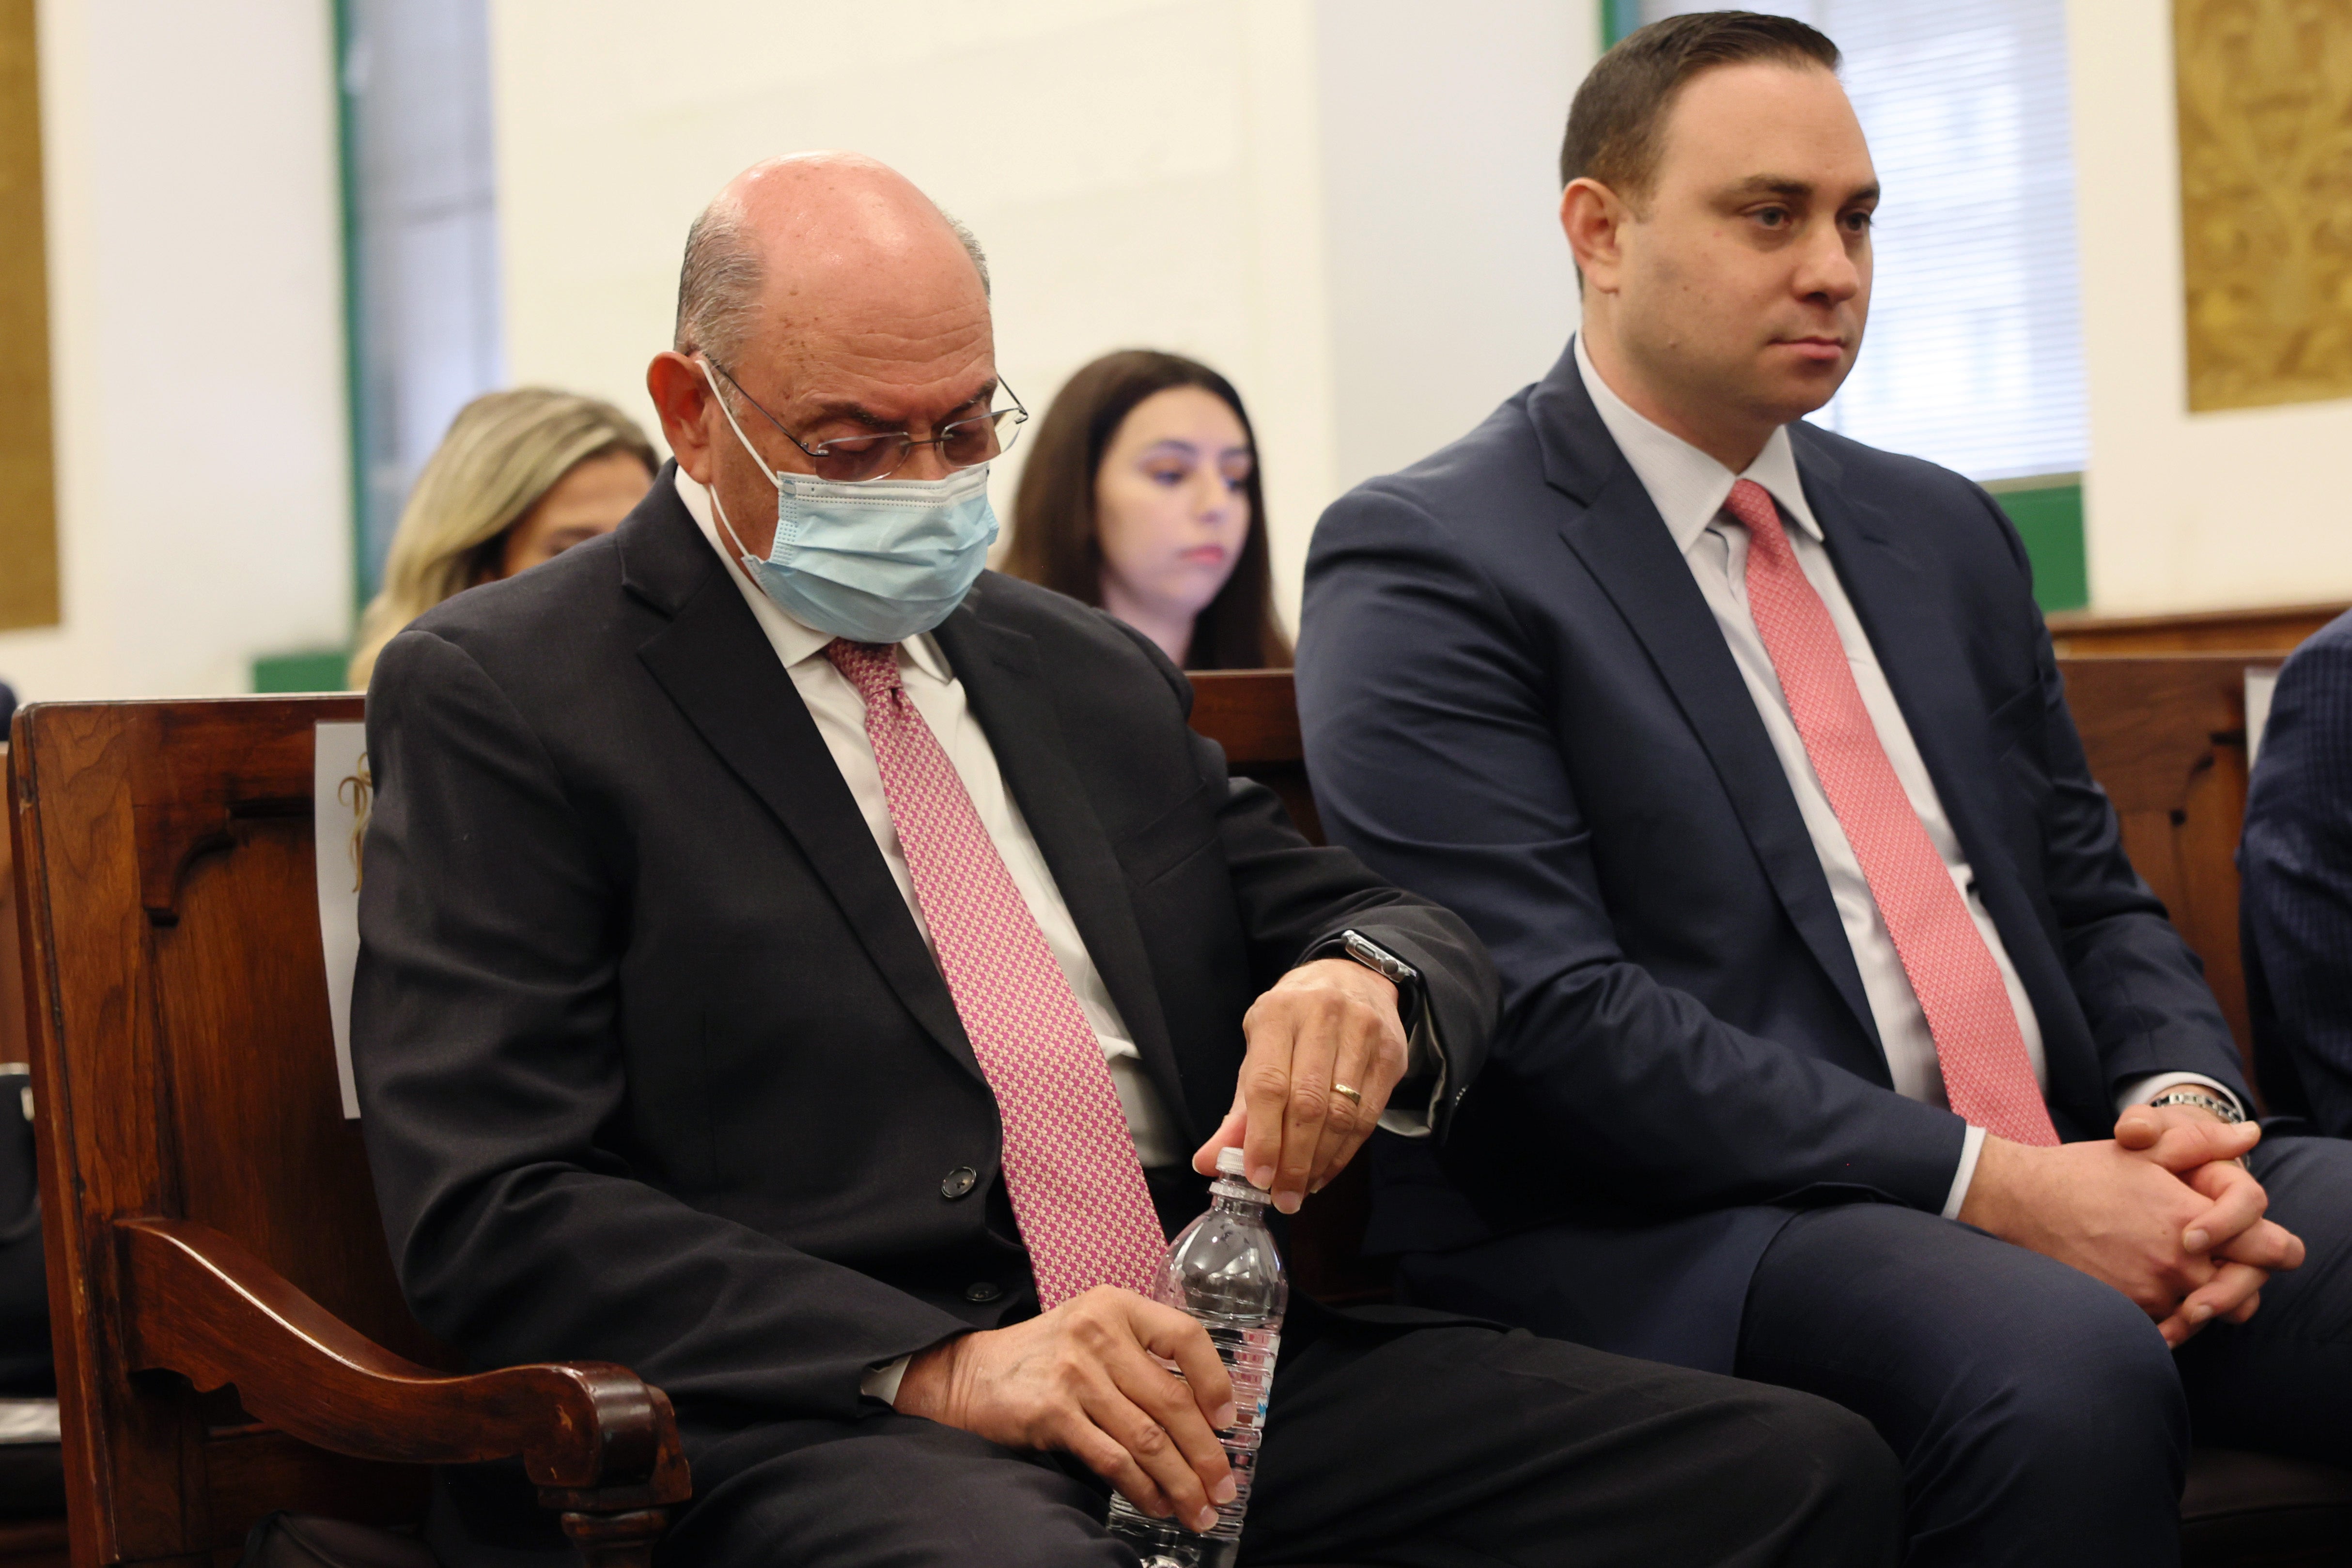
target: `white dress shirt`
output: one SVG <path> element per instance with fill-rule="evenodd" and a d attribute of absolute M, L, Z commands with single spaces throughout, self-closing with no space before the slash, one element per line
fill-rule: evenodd
<path fill-rule="evenodd" d="M 1816 775 L 1747 600 L 1748 528 L 1723 509 L 1735 481 L 1744 477 L 1764 487 L 1796 527 L 1787 531 L 1794 558 L 1829 611 L 1874 730 L 1916 816 L 1943 861 L 2001 976 L 2036 1082 L 2047 1093 L 2047 1064 L 2037 1017 L 1995 924 L 1978 894 L 1974 876 L 1898 705 L 1824 546 L 1822 530 L 1805 497 L 1787 429 L 1776 429 L 1745 473 L 1735 475 L 1716 459 L 1636 413 L 1613 392 L 1593 366 L 1579 334 L 1573 348 L 1580 376 L 1606 428 L 1636 474 L 1693 573 L 1760 716 L 1817 853 L 1854 957 L 1896 1092 L 1928 1104 L 1948 1105 L 1934 1039 L 1857 858 Z M 1949 1219 L 1959 1213 L 1981 1151 L 1985 1130 L 1970 1124 L 1942 1213 Z M 2166 1072 L 2126 1085 L 2117 1099 L 2117 1113 L 2170 1084 L 2194 1081 L 2235 1102 L 2228 1089 L 2195 1073 Z"/>

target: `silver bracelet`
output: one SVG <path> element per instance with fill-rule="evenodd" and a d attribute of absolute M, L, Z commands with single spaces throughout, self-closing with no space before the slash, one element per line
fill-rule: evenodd
<path fill-rule="evenodd" d="M 2237 1106 L 2215 1094 L 2198 1090 L 2174 1090 L 2158 1096 L 2148 1103 L 2153 1106 L 2181 1105 L 2201 1108 L 2210 1112 L 2223 1123 L 2233 1125 L 2243 1123 L 2246 1117 Z"/>

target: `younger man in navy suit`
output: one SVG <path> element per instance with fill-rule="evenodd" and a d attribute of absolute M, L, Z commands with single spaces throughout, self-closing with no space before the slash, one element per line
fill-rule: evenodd
<path fill-rule="evenodd" d="M 2087 773 L 2016 534 L 1986 493 L 1958 476 L 1802 424 L 1851 371 L 1866 320 L 1878 183 L 1826 37 L 1788 19 L 1721 12 L 1654 24 L 1612 50 L 1578 92 L 1563 152 L 1562 223 L 1582 276 L 1583 329 L 1552 371 L 1457 444 L 1334 505 L 1310 553 L 1298 691 L 1323 820 L 1384 874 L 1464 914 L 1493 949 L 1506 983 L 1504 1024 L 1445 1156 L 1390 1146 L 1371 1244 L 1409 1254 L 1402 1277 L 1416 1301 L 1507 1318 L 1559 1337 L 1810 1389 L 1870 1416 L 1906 1464 L 1912 1563 L 2172 1562 L 2191 1417 L 2200 1441 L 2352 1459 L 2352 1145 L 2259 1135 L 2228 1030 L 2192 957 L 2122 854 L 2115 815 Z"/>

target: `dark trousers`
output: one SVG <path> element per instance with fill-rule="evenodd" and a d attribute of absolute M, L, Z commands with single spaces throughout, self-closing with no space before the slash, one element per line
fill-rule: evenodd
<path fill-rule="evenodd" d="M 2212 1323 L 2176 1354 L 2125 1296 L 2067 1266 L 1934 1216 L 1885 1205 L 1856 1204 L 1809 1210 L 1791 1218 L 1759 1263 L 1748 1296 L 1736 1366 L 1741 1375 L 1821 1395 L 1868 1417 L 1904 1462 L 1912 1567 L 2177 1563 L 2179 1491 L 2188 1446 L 2193 1440 L 2352 1464 L 2352 1142 L 2284 1137 L 2259 1146 L 2249 1163 L 2271 1196 L 2270 1215 L 2307 1242 L 2305 1267 L 2273 1278 L 2249 1324 Z M 1541 1333 L 1546 1271 L 1577 1270 L 1576 1257 L 1525 1236 L 1412 1264 L 1415 1300 L 1443 1305 L 1450 1287 L 1490 1310 L 1507 1281 L 1530 1309 L 1524 1320 Z"/>
<path fill-rule="evenodd" d="M 1544 1568 L 1548 1565 L 1892 1564 L 1899 1538 L 1900 1481 L 1893 1458 L 1866 1425 L 1824 1400 L 1745 1382 L 1621 1358 L 1521 1333 L 1456 1324 L 1399 1331 L 1319 1315 L 1317 1331 L 1284 1346 L 1244 1547 L 1244 1563 L 1344 1563 L 1423 1568 Z M 1009 1450 L 928 1421 L 882 1414 L 856 1424 L 798 1423 L 751 1427 L 694 1453 L 698 1496 L 675 1524 L 661 1551 L 667 1564 L 872 1568 L 1132 1568 L 1135 1557 L 1104 1532 L 1105 1489 L 1074 1467 Z"/>

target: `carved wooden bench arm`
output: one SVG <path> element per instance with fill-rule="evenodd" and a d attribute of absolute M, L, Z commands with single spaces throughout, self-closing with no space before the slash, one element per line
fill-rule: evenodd
<path fill-rule="evenodd" d="M 206 1226 L 161 1218 L 117 1220 L 136 1342 L 127 1347 L 133 1369 L 177 1372 L 203 1390 L 233 1384 L 247 1411 L 299 1439 L 344 1455 L 383 1461 L 452 1465 L 520 1456 L 544 1506 L 562 1511 L 565 1532 L 590 1563 L 643 1563 L 672 1506 L 689 1498 L 692 1487 L 667 1398 L 624 1367 L 604 1363 L 543 1364 L 452 1377 L 416 1364 L 373 1343 L 279 1276 L 236 1240 Z"/>

